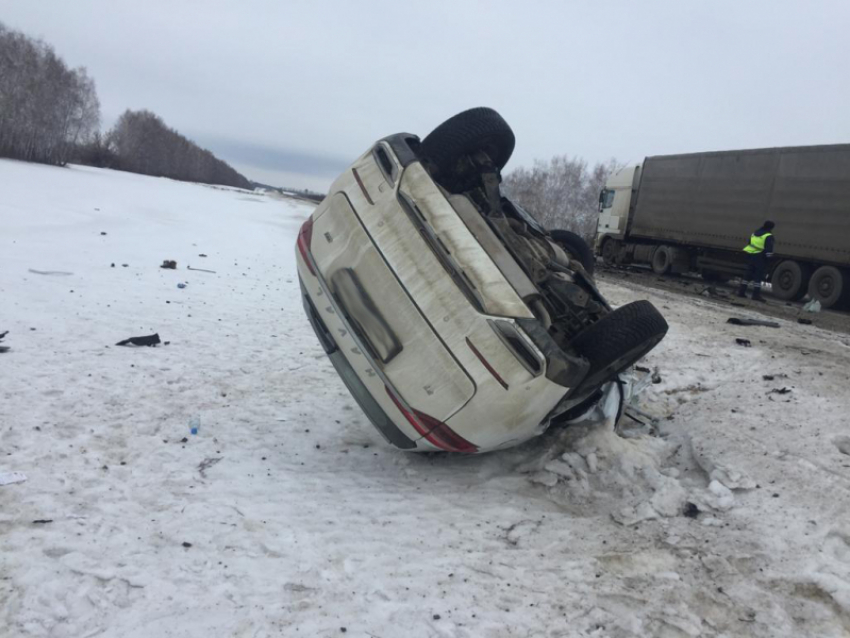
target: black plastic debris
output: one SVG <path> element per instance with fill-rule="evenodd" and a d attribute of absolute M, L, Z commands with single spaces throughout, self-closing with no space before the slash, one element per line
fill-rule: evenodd
<path fill-rule="evenodd" d="M 761 326 L 775 328 L 779 328 L 780 324 L 776 322 L 738 317 L 731 317 L 727 319 L 727 323 L 736 325 L 747 326 Z"/>
<path fill-rule="evenodd" d="M 177 262 L 174 260 L 164 260 L 160 266 L 160 268 L 167 269 L 176 269 L 177 267 Z"/>
<path fill-rule="evenodd" d="M 751 347 L 751 343 L 749 340 L 741 338 L 736 338 L 735 343 L 743 347 Z"/>
<path fill-rule="evenodd" d="M 806 325 L 810 325 L 813 323 L 811 319 L 801 317 L 796 320 L 800 324 Z"/>
<path fill-rule="evenodd" d="M 153 347 L 162 342 L 157 332 L 156 334 L 137 337 L 130 337 L 115 344 L 118 346 L 144 346 Z"/>
<path fill-rule="evenodd" d="M 0 345 L 0 353 L 4 353 L 9 351 L 11 347 L 3 345 Z M 5 338 L 9 331 L 5 331 L 1 333 L 0 334 L 0 340 L 1 342 L 3 338 Z"/>
<path fill-rule="evenodd" d="M 778 394 L 783 395 L 791 393 L 793 391 L 789 388 L 787 387 L 784 387 L 780 388 L 775 388 L 770 390 L 768 394 Z"/>
<path fill-rule="evenodd" d="M 700 511 L 697 505 L 691 502 L 686 502 L 683 509 L 683 516 L 690 518 L 695 518 L 699 515 Z"/>

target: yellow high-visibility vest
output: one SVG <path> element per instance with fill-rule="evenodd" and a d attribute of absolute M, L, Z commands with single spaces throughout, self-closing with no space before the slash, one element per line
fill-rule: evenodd
<path fill-rule="evenodd" d="M 767 233 L 761 236 L 751 235 L 750 242 L 743 250 L 750 254 L 758 254 L 763 252 L 766 244 L 766 239 L 772 235 L 772 233 Z"/>

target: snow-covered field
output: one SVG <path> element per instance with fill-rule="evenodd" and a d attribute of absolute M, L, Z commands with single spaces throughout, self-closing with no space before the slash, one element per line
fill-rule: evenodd
<path fill-rule="evenodd" d="M 672 324 L 668 337 L 647 361 L 663 378 L 646 392 L 643 407 L 660 418 L 656 435 L 616 436 L 607 424 L 556 431 L 519 449 L 477 457 L 405 455 L 384 445 L 338 380 L 302 313 L 293 256 L 296 231 L 311 207 L 285 199 L 81 167 L 61 169 L 0 160 L 0 328 L 11 351 L 0 355 L 0 477 L 23 472 L 27 481 L 0 485 L 0 635 L 11 637 L 320 636 L 415 637 L 849 636 L 850 628 L 850 398 L 847 393 L 850 347 L 848 337 L 784 321 L 779 329 L 728 326 L 729 310 L 708 301 L 616 285 L 603 286 L 613 304 L 649 297 Z M 157 332 L 169 344 L 153 348 L 116 348 L 121 339 Z M 178 270 L 159 269 L 164 258 L 177 260 Z M 200 433 L 189 434 L 189 421 L 199 415 Z M 737 346 L 735 336 L 751 339 L 752 348 Z"/>

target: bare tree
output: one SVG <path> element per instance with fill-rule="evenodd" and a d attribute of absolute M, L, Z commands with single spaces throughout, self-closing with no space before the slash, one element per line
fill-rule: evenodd
<path fill-rule="evenodd" d="M 76 144 L 87 142 L 97 130 L 100 120 L 100 108 L 93 79 L 89 78 L 85 68 L 70 69 L 51 47 L 40 41 L 11 30 L 0 24 L 0 155 L 31 161 L 65 164 Z"/>
<path fill-rule="evenodd" d="M 166 125 L 160 117 L 147 110 L 135 111 L 127 110 L 120 117 L 107 137 L 109 147 L 115 158 L 115 167 L 129 171 L 187 181 L 227 185 L 251 189 L 251 183 L 228 164 Z"/>
<path fill-rule="evenodd" d="M 531 168 L 520 167 L 505 176 L 503 182 L 506 192 L 521 205 L 534 215 L 546 228 L 571 230 L 591 242 L 596 229 L 599 194 L 607 179 L 618 167 L 617 161 L 612 159 L 589 168 L 587 162 L 581 158 L 558 155 L 545 162 L 537 159 Z"/>

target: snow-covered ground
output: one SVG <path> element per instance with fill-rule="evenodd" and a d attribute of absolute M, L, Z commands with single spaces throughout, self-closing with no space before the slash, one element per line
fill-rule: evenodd
<path fill-rule="evenodd" d="M 264 195 L 79 167 L 61 169 L 0 160 L 0 328 L 11 351 L 0 355 L 0 477 L 22 472 L 28 480 L 0 486 L 0 635 L 68 637 L 320 636 L 417 637 L 847 636 L 850 632 L 850 398 L 847 393 L 849 337 L 783 321 L 779 329 L 727 326 L 728 308 L 664 292 L 605 285 L 613 304 L 649 297 L 666 315 L 672 330 L 645 364 L 658 368 L 663 381 L 646 391 L 643 408 L 660 418 L 655 435 L 616 436 L 608 424 L 559 430 L 518 449 L 477 457 L 405 455 L 384 445 L 339 381 L 302 313 L 293 256 L 296 232 L 310 206 Z M 169 344 L 153 348 L 116 348 L 121 339 L 157 332 Z M 158 268 L 163 259 L 177 260 L 177 271 Z M 189 434 L 189 421 L 199 415 L 200 433 Z M 734 337 L 748 338 L 752 348 L 737 346 Z"/>

